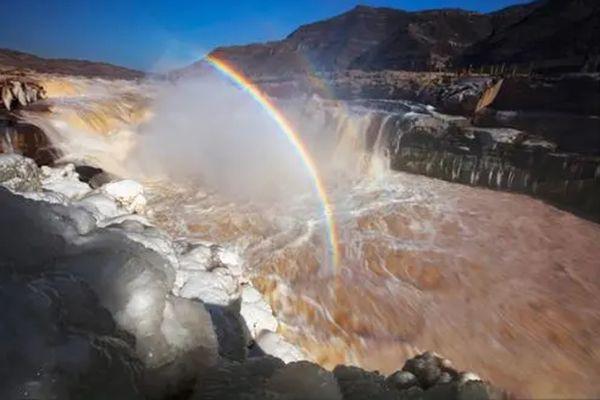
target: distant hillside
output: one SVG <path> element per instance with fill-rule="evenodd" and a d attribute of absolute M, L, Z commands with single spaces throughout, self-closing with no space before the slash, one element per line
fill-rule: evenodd
<path fill-rule="evenodd" d="M 13 50 L 5 49 L 0 49 L 0 66 L 12 68 L 25 69 L 30 69 L 38 72 L 93 77 L 99 77 L 113 79 L 135 79 L 144 77 L 146 73 L 106 63 L 81 60 L 65 59 L 49 59 L 43 58 L 30 54 Z"/>
<path fill-rule="evenodd" d="M 375 70 L 431 70 L 497 64 L 544 62 L 569 58 L 568 70 L 576 71 L 598 56 L 599 16 L 600 0 L 539 0 L 528 4 L 512 6 L 489 14 L 484 14 L 457 9 L 448 9 L 410 12 L 388 8 L 378 8 L 359 6 L 347 12 L 329 19 L 302 26 L 281 41 L 217 48 L 211 54 L 219 58 L 226 59 L 253 76 L 280 76 L 309 71 L 338 71 L 348 69 Z M 186 71 L 202 67 L 200 62 Z"/>

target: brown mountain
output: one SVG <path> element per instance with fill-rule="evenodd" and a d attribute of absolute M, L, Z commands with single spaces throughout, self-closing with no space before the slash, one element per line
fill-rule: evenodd
<path fill-rule="evenodd" d="M 288 73 L 316 70 L 334 70 L 347 69 L 358 57 L 374 47 L 393 34 L 399 25 L 406 24 L 410 17 L 409 13 L 395 9 L 358 6 L 348 12 L 326 20 L 302 26 L 281 41 L 240 46 L 217 48 L 211 55 L 226 59 L 241 67 L 250 75 L 260 75 L 267 74 L 280 75 Z"/>
<path fill-rule="evenodd" d="M 600 0 L 540 0 L 528 4 L 512 6 L 489 14 L 484 14 L 457 9 L 447 9 L 416 12 L 359 6 L 341 15 L 322 21 L 302 26 L 283 40 L 260 44 L 217 48 L 211 55 L 228 60 L 253 76 L 281 76 L 308 71 L 338 71 L 348 69 L 375 70 L 425 70 L 484 65 L 541 62 L 569 59 L 569 70 L 581 70 L 584 64 L 597 58 L 600 33 L 599 12 Z"/>
<path fill-rule="evenodd" d="M 135 79 L 145 77 L 145 72 L 138 71 L 101 62 L 95 62 L 83 60 L 65 59 L 49 59 L 18 51 L 6 49 L 0 49 L 0 66 L 4 69 L 27 69 L 44 73 L 51 73 L 92 77 L 99 77 L 113 79 Z"/>
<path fill-rule="evenodd" d="M 413 13 L 407 24 L 401 26 L 391 35 L 374 48 L 360 56 L 352 65 L 356 69 L 380 69 L 422 70 L 441 69 L 456 66 L 461 56 L 471 48 L 500 30 L 504 29 L 520 21 L 537 7 L 539 3 L 513 6 L 490 14 L 483 14 L 456 9 L 435 10 Z"/>

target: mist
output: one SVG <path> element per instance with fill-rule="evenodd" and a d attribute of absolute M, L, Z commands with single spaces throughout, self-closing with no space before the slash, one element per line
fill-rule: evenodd
<path fill-rule="evenodd" d="M 133 157 L 139 161 L 145 174 L 165 176 L 172 180 L 201 185 L 237 199 L 268 200 L 285 198 L 309 190 L 310 178 L 299 155 L 282 131 L 262 107 L 247 93 L 217 73 L 210 73 L 198 78 L 181 80 L 161 88 L 152 111 L 153 117 L 140 128 L 138 142 Z"/>

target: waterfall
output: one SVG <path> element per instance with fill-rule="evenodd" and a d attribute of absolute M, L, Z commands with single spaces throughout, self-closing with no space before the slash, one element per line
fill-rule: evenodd
<path fill-rule="evenodd" d="M 14 147 L 12 142 L 12 138 L 13 128 L 8 127 L 4 127 L 4 134 L 2 140 L 2 148 L 4 153 L 14 153 Z"/>
<path fill-rule="evenodd" d="M 386 128 L 391 120 L 392 114 L 387 114 L 382 120 L 378 132 L 376 140 L 373 146 L 370 158 L 369 172 L 369 176 L 376 178 L 381 178 L 386 176 L 390 170 L 390 153 L 388 145 L 388 141 L 386 135 Z"/>

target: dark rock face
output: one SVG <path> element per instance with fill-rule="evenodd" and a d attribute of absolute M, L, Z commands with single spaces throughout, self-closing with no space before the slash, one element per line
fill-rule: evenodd
<path fill-rule="evenodd" d="M 493 109 L 486 109 L 476 115 L 473 120 L 477 126 L 486 127 L 507 127 L 521 130 L 539 136 L 556 144 L 561 151 L 577 153 L 584 155 L 600 155 L 600 118 L 596 116 L 585 116 L 573 114 L 557 113 L 542 111 L 500 111 Z"/>
<path fill-rule="evenodd" d="M 431 117 L 422 116 L 415 119 L 402 118 L 398 124 L 387 124 L 392 129 L 388 134 L 392 169 L 431 176 L 449 181 L 529 194 L 594 219 L 600 219 L 600 157 L 573 153 L 561 153 L 556 150 L 561 148 L 555 143 L 518 130 L 502 128 L 481 128 L 441 121 Z"/>
<path fill-rule="evenodd" d="M 519 64 L 524 65 L 532 63 L 535 70 L 542 71 L 579 71 L 585 67 L 589 72 L 598 71 L 600 48 L 597 38 L 600 37 L 600 3 L 594 0 L 547 0 L 533 5 L 530 13 L 512 20 L 513 23 L 495 30 L 491 35 L 466 51 L 461 61 L 465 65 Z"/>
<path fill-rule="evenodd" d="M 493 30 L 490 19 L 487 15 L 459 10 L 436 10 L 411 14 L 409 18 L 395 31 L 378 45 L 364 53 L 352 63 L 352 68 L 363 69 L 437 70 L 450 67 L 453 59 L 464 51 L 464 49 L 484 38 Z"/>
<path fill-rule="evenodd" d="M 19 120 L 13 116 L 7 116 L 4 120 L 0 114 L 0 153 L 16 153 L 35 160 L 38 165 L 51 165 L 58 157 L 59 151 L 52 146 L 43 130 L 36 126 Z"/>
<path fill-rule="evenodd" d="M 581 115 L 600 115 L 600 76 L 596 74 L 567 74 L 555 76 L 509 77 L 504 78 L 501 89 L 490 106 L 497 110 L 541 111 Z"/>

